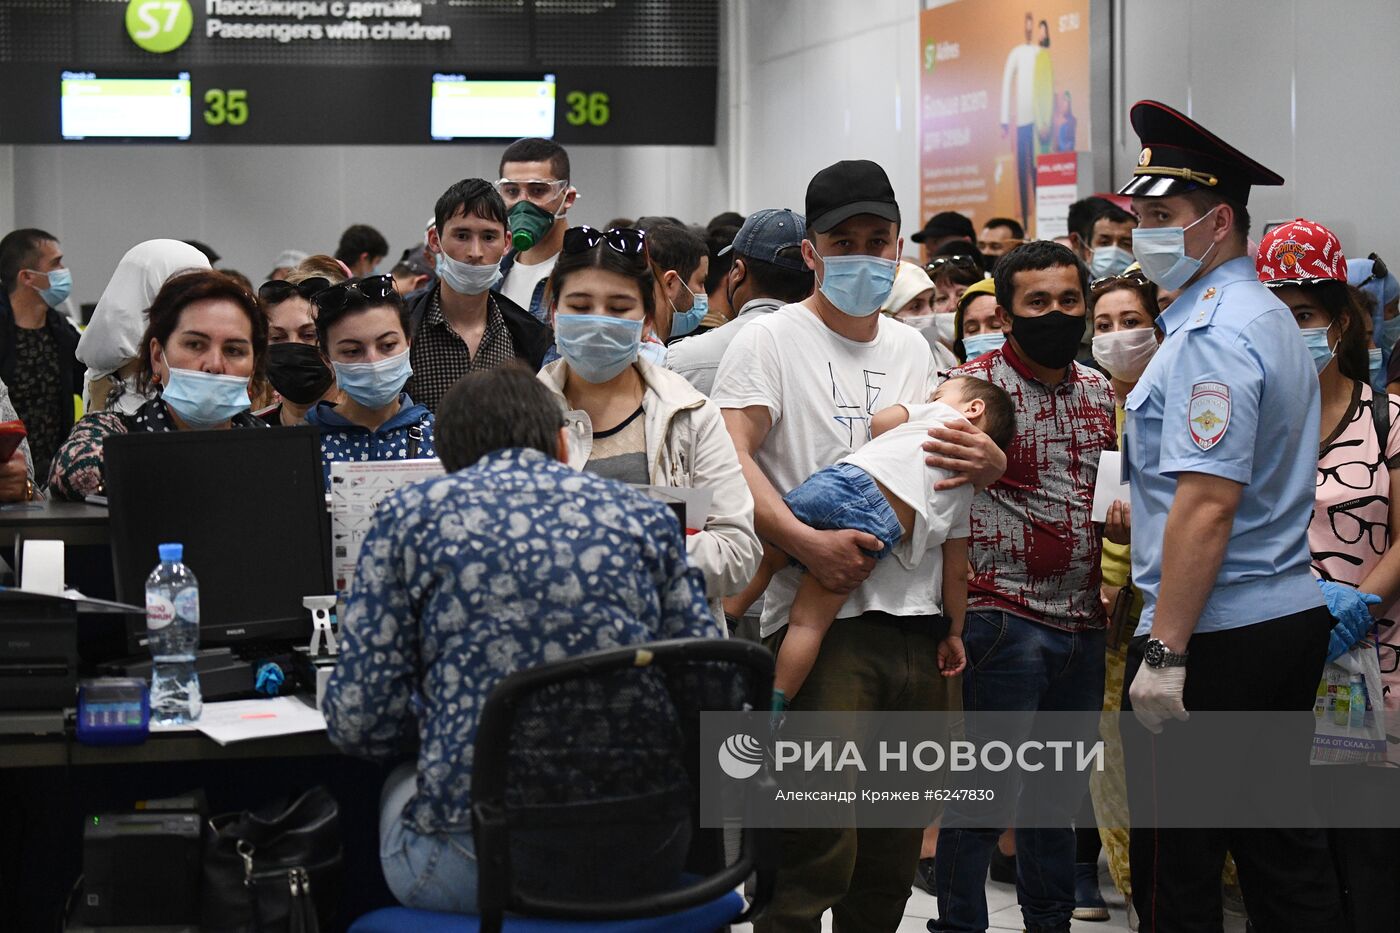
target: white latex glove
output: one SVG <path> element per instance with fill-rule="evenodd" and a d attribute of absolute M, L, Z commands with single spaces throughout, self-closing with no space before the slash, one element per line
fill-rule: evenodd
<path fill-rule="evenodd" d="M 1144 663 L 1140 667 L 1130 686 L 1129 695 L 1136 718 L 1150 733 L 1159 734 L 1164 723 L 1171 718 L 1184 721 L 1190 718 L 1182 700 L 1187 669 L 1183 666 L 1154 669 Z"/>

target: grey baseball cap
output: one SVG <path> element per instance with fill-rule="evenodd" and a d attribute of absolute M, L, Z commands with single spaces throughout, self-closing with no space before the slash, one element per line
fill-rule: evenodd
<path fill-rule="evenodd" d="M 782 268 L 800 270 L 806 267 L 800 255 L 794 248 L 799 246 L 807 233 L 804 215 L 785 209 L 761 209 L 749 215 L 736 235 L 732 244 L 719 252 L 723 256 L 732 250 L 738 255 L 771 263 Z"/>

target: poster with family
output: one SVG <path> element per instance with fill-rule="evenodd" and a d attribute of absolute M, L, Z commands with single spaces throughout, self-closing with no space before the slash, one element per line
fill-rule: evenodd
<path fill-rule="evenodd" d="M 1090 137 L 1090 0 L 959 0 L 922 12 L 920 24 L 920 182 L 922 218 L 950 209 L 968 215 L 978 229 L 992 216 L 1016 219 L 1031 235 L 1035 230 L 1037 156 L 1088 150 Z"/>

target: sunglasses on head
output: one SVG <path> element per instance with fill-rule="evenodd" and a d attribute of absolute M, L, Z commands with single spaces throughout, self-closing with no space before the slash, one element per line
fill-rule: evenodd
<path fill-rule="evenodd" d="M 946 267 L 950 268 L 967 269 L 981 271 L 981 266 L 975 256 L 964 254 L 955 254 L 955 255 L 936 257 L 925 266 L 925 271 L 931 275 Z"/>
<path fill-rule="evenodd" d="M 330 283 L 326 277 L 316 276 L 295 284 L 282 280 L 269 280 L 259 287 L 257 295 L 260 302 L 270 305 L 280 303 L 295 295 L 299 295 L 309 301 L 318 293 L 329 287 Z"/>
<path fill-rule="evenodd" d="M 396 295 L 392 275 L 382 274 L 351 280 L 324 288 L 311 299 L 319 310 L 334 312 L 342 310 L 355 296 L 365 302 L 375 302 L 382 301 Z"/>
<path fill-rule="evenodd" d="M 1123 282 L 1139 287 L 1147 285 L 1149 281 L 1139 269 L 1121 274 L 1106 276 L 1096 279 L 1090 283 L 1090 292 L 1099 292 L 1116 283 Z"/>
<path fill-rule="evenodd" d="M 603 231 L 585 225 L 566 229 L 562 245 L 563 251 L 567 253 L 581 253 L 595 248 L 601 243 L 606 245 L 615 252 L 630 257 L 641 257 L 645 255 L 645 232 L 634 228 L 613 228 Z"/>

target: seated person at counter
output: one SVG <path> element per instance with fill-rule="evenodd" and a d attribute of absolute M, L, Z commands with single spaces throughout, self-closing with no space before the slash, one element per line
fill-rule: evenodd
<path fill-rule="evenodd" d="M 306 423 L 320 428 L 326 482 L 329 489 L 330 463 L 337 461 L 385 461 L 437 457 L 434 445 L 434 416 L 423 406 L 415 404 L 403 389 L 413 370 L 410 363 L 409 314 L 389 275 L 375 275 L 334 284 L 316 293 L 311 300 L 316 310 L 316 327 L 322 354 L 332 366 L 345 400 L 338 404 L 323 400 L 307 413 Z"/>
<path fill-rule="evenodd" d="M 417 739 L 417 761 L 403 764 L 388 777 L 381 803 L 381 862 L 390 889 L 406 906 L 471 913 L 477 904 L 477 870 L 471 826 L 471 764 L 479 711 L 495 684 L 511 673 L 565 656 L 662 639 L 718 636 L 701 573 L 688 565 L 683 534 L 670 509 L 621 483 L 568 467 L 564 412 L 550 390 L 525 369 L 515 365 L 469 374 L 450 389 L 439 408 L 440 454 L 448 475 L 399 490 L 382 503 L 364 542 L 341 631 L 340 657 L 323 702 L 330 740 L 345 753 L 377 759 L 398 758 Z M 675 839 L 634 834 L 616 842 L 611 872 L 625 885 L 639 884 L 656 866 L 673 863 Z M 569 865 L 551 864 L 546 871 L 569 873 Z"/>
<path fill-rule="evenodd" d="M 308 410 L 319 401 L 339 402 L 344 400 L 336 384 L 334 373 L 320 352 L 311 297 L 333 284 L 325 277 L 313 276 L 295 284 L 285 280 L 268 280 L 258 289 L 258 302 L 267 319 L 269 331 L 266 373 L 269 382 L 280 398 L 278 405 L 257 413 L 271 426 L 294 426 L 304 423 Z"/>
<path fill-rule="evenodd" d="M 154 299 L 139 352 L 138 391 L 155 395 L 130 414 L 107 410 L 82 417 L 55 456 L 47 483 L 53 497 L 80 501 L 87 495 L 104 494 L 103 443 L 113 433 L 264 427 L 266 423 L 249 412 L 248 380 L 262 367 L 267 345 L 267 323 L 253 298 L 241 285 L 218 271 L 208 270 L 179 274 L 167 280 Z"/>

